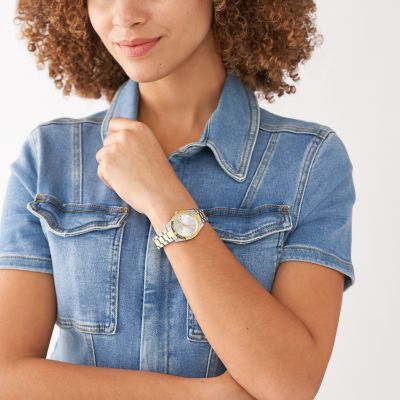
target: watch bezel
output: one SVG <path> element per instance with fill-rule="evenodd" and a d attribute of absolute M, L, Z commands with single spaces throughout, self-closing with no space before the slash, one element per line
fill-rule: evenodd
<path fill-rule="evenodd" d="M 178 239 L 184 240 L 188 240 L 196 236 L 200 230 L 202 225 L 202 222 L 200 216 L 196 211 L 192 210 L 181 210 L 179 211 L 175 211 L 175 212 L 171 220 L 171 228 Z M 193 234 L 186 236 L 184 236 L 180 234 L 175 230 L 174 225 L 175 220 L 182 214 L 193 216 L 196 222 L 196 228 Z"/>

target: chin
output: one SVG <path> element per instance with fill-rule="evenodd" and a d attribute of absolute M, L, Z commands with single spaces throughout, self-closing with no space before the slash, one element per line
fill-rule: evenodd
<path fill-rule="evenodd" d="M 137 82 L 142 83 L 154 82 L 162 79 L 169 75 L 170 72 L 153 71 L 149 71 L 149 68 L 146 68 L 146 66 L 138 66 L 137 68 L 133 68 L 132 65 L 128 65 L 125 69 L 122 64 L 120 64 L 129 78 Z"/>

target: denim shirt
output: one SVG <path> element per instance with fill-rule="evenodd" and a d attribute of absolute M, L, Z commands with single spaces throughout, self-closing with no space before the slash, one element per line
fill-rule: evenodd
<path fill-rule="evenodd" d="M 119 87 L 108 109 L 82 118 L 57 118 L 40 124 L 27 134 L 18 157 L 11 165 L 0 223 L 0 268 L 17 269 L 53 274 L 57 300 L 57 323 L 60 333 L 50 359 L 85 365 L 153 371 L 189 377 L 209 377 L 219 375 L 227 369 L 207 340 L 183 292 L 164 250 L 158 250 L 152 239 L 156 232 L 145 214 L 139 213 L 102 182 L 97 173 L 96 152 L 102 147 L 111 117 L 118 116 L 136 119 L 139 99 L 138 83 L 129 78 Z M 208 217 L 209 222 L 229 249 L 266 290 L 271 291 L 279 263 L 286 260 L 304 260 L 336 270 L 345 275 L 344 291 L 354 283 L 354 271 L 351 259 L 352 210 L 355 199 L 351 162 L 343 142 L 331 128 L 317 123 L 280 116 L 260 107 L 255 94 L 233 74 L 227 74 L 218 103 L 197 141 L 185 145 L 167 156 L 176 174 Z"/>

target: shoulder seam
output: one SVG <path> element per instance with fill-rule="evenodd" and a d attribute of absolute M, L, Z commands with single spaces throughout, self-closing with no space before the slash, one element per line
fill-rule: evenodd
<path fill-rule="evenodd" d="M 63 125 L 70 125 L 77 124 L 90 123 L 100 125 L 102 122 L 102 120 L 79 119 L 68 118 L 59 118 L 52 120 L 41 123 L 37 126 L 40 127 L 38 128 L 50 125 L 58 125 L 56 124 Z"/>
<path fill-rule="evenodd" d="M 320 125 L 318 129 L 309 128 L 296 126 L 296 125 L 287 124 L 277 125 L 270 125 L 260 124 L 260 131 L 275 133 L 285 133 L 302 134 L 306 134 L 316 136 L 322 139 L 328 137 L 331 132 L 335 132 L 329 127 L 324 125 Z"/>
<path fill-rule="evenodd" d="M 102 113 L 106 114 L 107 110 L 105 109 L 92 114 L 92 115 L 79 118 L 67 117 L 60 117 L 51 119 L 38 124 L 37 127 L 41 127 L 49 125 L 58 124 L 62 124 L 60 125 L 67 124 L 80 124 L 85 123 L 100 124 L 102 123 L 104 118 L 98 117 L 94 117 L 94 115 L 97 115 Z"/>

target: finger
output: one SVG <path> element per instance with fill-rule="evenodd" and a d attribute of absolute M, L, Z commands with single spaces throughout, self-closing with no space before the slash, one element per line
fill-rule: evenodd
<path fill-rule="evenodd" d="M 96 155 L 96 159 L 98 163 L 100 163 L 103 156 L 104 148 L 103 146 L 101 149 L 97 151 Z"/>
<path fill-rule="evenodd" d="M 106 136 L 103 141 L 103 146 L 107 146 L 111 144 L 120 142 L 123 138 L 124 134 L 125 136 L 126 131 L 117 130 L 115 131 L 109 132 Z"/>
<path fill-rule="evenodd" d="M 112 117 L 109 122 L 108 127 L 108 131 L 111 132 L 124 129 L 134 129 L 140 122 L 138 121 L 123 117 Z"/>
<path fill-rule="evenodd" d="M 99 164 L 105 156 L 105 152 L 115 153 L 116 149 L 117 151 L 119 139 L 118 138 L 114 138 L 103 142 L 103 147 L 99 149 L 96 153 L 96 159 Z"/>
<path fill-rule="evenodd" d="M 111 189 L 113 189 L 111 185 L 108 182 L 103 176 L 101 170 L 101 165 L 99 164 L 97 172 L 98 177 L 102 180 L 103 183 Z"/>

